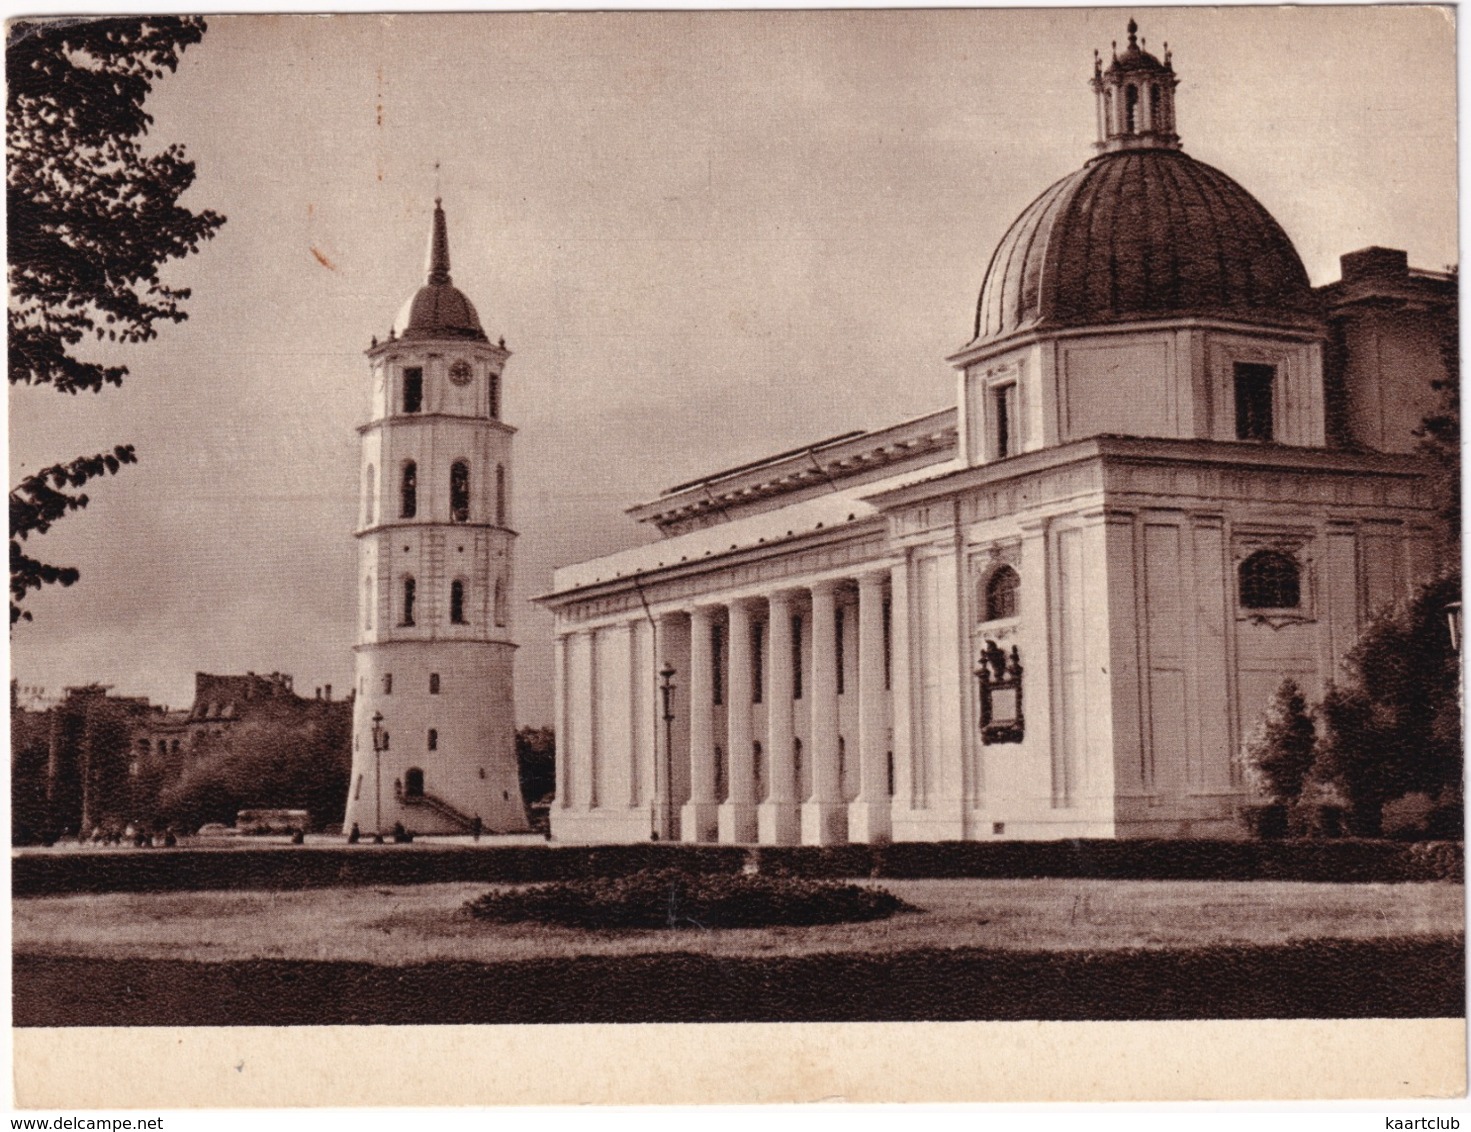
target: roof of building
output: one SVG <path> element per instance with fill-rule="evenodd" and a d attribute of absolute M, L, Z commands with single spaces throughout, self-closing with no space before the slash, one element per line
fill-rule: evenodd
<path fill-rule="evenodd" d="M 993 253 L 979 300 L 975 329 L 977 341 L 999 339 L 1015 332 L 1185 316 L 1220 317 L 1272 325 L 1316 324 L 1321 317 L 1304 267 L 1288 236 L 1262 205 L 1227 175 L 1172 148 L 1156 147 L 1104 153 L 1045 191 L 1014 222 Z"/>
<path fill-rule="evenodd" d="M 464 294 L 452 284 L 446 218 L 440 199 L 436 197 L 428 257 L 426 283 L 405 302 L 393 324 L 393 336 L 406 339 L 461 338 L 483 341 L 487 339 L 474 306 Z"/>

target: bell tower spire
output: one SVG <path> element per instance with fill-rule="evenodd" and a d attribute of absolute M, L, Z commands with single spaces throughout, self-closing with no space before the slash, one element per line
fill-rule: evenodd
<path fill-rule="evenodd" d="M 427 265 L 427 282 L 432 285 L 447 285 L 452 283 L 450 272 L 450 261 L 446 218 L 441 199 L 436 196 Z"/>
<path fill-rule="evenodd" d="M 1127 25 L 1128 42 L 1125 51 L 1120 54 L 1114 41 L 1111 62 L 1105 70 L 1099 53 L 1095 51 L 1092 85 L 1097 99 L 1098 136 L 1095 148 L 1101 152 L 1146 148 L 1182 148 L 1175 130 L 1174 93 L 1178 80 L 1174 72 L 1167 43 L 1163 62 L 1144 49 L 1144 41 L 1137 36 L 1138 26 L 1132 18 Z"/>

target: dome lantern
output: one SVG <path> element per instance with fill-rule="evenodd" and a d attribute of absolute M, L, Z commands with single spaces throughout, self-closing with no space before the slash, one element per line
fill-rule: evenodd
<path fill-rule="evenodd" d="M 1137 35 L 1138 25 L 1131 19 L 1127 25 L 1128 43 L 1123 55 L 1119 54 L 1115 43 L 1111 62 L 1105 70 L 1100 55 L 1095 50 L 1093 86 L 1097 103 L 1098 137 L 1095 147 L 1100 153 L 1142 148 L 1180 149 L 1180 140 L 1175 131 L 1174 91 L 1178 81 L 1173 69 L 1167 43 L 1164 62 L 1145 50 Z"/>

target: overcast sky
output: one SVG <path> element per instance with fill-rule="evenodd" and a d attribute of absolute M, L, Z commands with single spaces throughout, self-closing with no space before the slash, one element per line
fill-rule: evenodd
<path fill-rule="evenodd" d="M 110 355 L 133 369 L 123 389 L 72 398 L 25 387 L 11 393 L 11 474 L 125 441 L 137 445 L 140 464 L 90 490 L 92 505 L 33 544 L 46 560 L 80 566 L 82 581 L 28 599 L 36 620 L 12 633 L 14 675 L 53 690 L 95 680 L 178 707 L 190 701 L 195 672 L 288 671 L 301 691 L 352 684 L 358 425 L 368 412 L 366 348 L 420 283 L 438 160 L 456 283 L 511 350 L 503 413 L 516 427 L 518 711 L 523 724 L 550 720 L 550 619 L 525 600 L 549 589 L 551 569 L 648 539 L 622 509 L 686 478 L 849 429 L 876 427 L 953 403 L 954 375 L 942 359 L 967 341 L 988 256 L 1008 225 L 1034 197 L 1093 153 L 1092 52 L 1123 38 L 1128 9 L 926 12 L 220 17 L 151 98 L 157 143 L 183 142 L 200 171 L 187 202 L 229 217 L 219 236 L 168 276 L 194 289 L 189 322 Z M 1137 9 L 1150 51 L 1169 41 L 1179 77 L 1178 126 L 1187 152 L 1231 174 L 1273 213 L 1293 239 L 1315 284 L 1336 279 L 1339 254 L 1374 243 L 1407 249 L 1413 264 L 1443 269 L 1456 255 L 1454 36 L 1449 12 L 1422 8 Z"/>

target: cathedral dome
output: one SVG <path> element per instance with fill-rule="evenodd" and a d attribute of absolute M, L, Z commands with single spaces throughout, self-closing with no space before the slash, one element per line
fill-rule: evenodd
<path fill-rule="evenodd" d="M 1107 151 L 1039 196 L 1010 227 L 992 255 L 978 303 L 976 340 L 999 338 L 1020 330 L 1068 327 L 1185 316 L 1216 317 L 1272 325 L 1312 323 L 1319 316 L 1307 274 L 1288 236 L 1261 204 L 1231 178 L 1175 149 L 1160 146 Z"/>
<path fill-rule="evenodd" d="M 1092 86 L 1097 100 L 1099 156 L 1040 195 L 1007 230 L 990 260 L 977 309 L 975 341 L 992 341 L 1016 332 L 1181 317 L 1213 317 L 1273 326 L 1320 326 L 1320 317 L 1305 269 L 1286 233 L 1258 201 L 1227 175 L 1182 153 L 1176 127 L 1175 92 L 1178 82 L 1167 43 L 1162 61 L 1145 50 L 1131 19 L 1124 53 L 1115 48 L 1108 68 L 1095 52 Z"/>
<path fill-rule="evenodd" d="M 446 219 L 440 200 L 436 199 L 428 258 L 426 282 L 401 308 L 393 324 L 393 336 L 406 339 L 461 338 L 485 341 L 487 337 L 473 305 L 465 295 L 453 285 L 451 281 Z"/>

